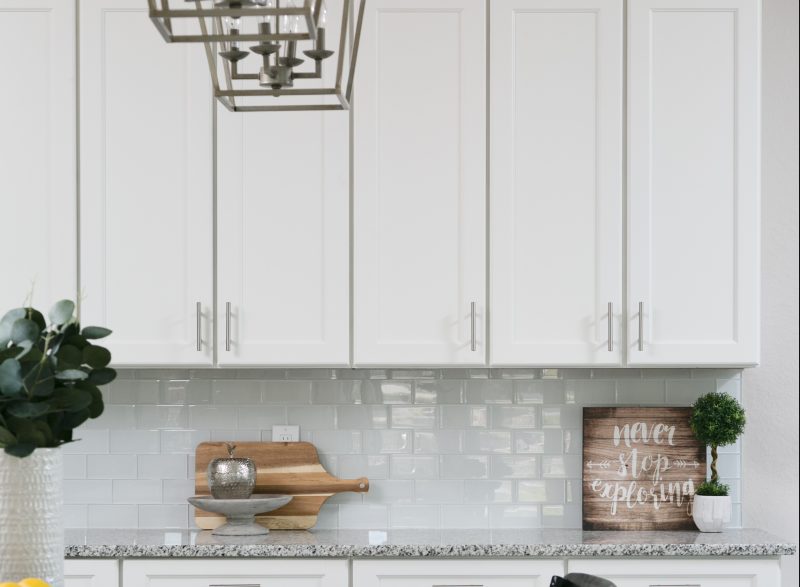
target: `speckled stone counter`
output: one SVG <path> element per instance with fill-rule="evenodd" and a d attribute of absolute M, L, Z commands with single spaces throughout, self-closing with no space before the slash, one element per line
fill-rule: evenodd
<path fill-rule="evenodd" d="M 498 558 L 509 557 L 633 557 L 650 556 L 683 557 L 770 557 L 795 554 L 796 546 L 759 530 L 739 529 L 717 534 L 690 532 L 585 532 L 578 530 L 405 530 L 275 531 L 265 537 L 225 538 L 212 536 L 210 532 L 179 530 L 68 530 L 66 534 L 66 558 L 135 558 L 357 558 L 392 557 L 445 558 L 474 557 Z"/>

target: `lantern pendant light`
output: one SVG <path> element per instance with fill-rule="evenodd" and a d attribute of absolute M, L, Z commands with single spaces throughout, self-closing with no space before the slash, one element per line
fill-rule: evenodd
<path fill-rule="evenodd" d="M 196 43 L 204 46 L 215 97 L 229 110 L 237 112 L 307 110 L 349 110 L 366 0 L 328 0 L 332 6 L 327 6 L 324 0 L 171 0 L 148 0 L 150 18 L 167 43 Z M 328 45 L 329 39 L 334 39 L 334 45 Z"/>

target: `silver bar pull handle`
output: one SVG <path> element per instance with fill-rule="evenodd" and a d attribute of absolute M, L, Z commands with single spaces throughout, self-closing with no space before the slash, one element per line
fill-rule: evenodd
<path fill-rule="evenodd" d="M 613 306 L 613 302 L 608 302 L 608 344 L 607 349 L 609 352 L 613 352 L 613 333 L 614 325 Z"/>
<path fill-rule="evenodd" d="M 210 584 L 209 587 L 261 587 L 261 584 L 253 584 L 250 583 L 246 584 Z"/>
<path fill-rule="evenodd" d="M 644 328 L 643 315 L 644 303 L 640 301 L 638 307 L 638 351 L 644 351 Z"/>
<path fill-rule="evenodd" d="M 477 350 L 476 331 L 476 302 L 472 301 L 471 304 L 471 316 L 470 320 L 471 334 L 471 346 L 470 344 L 471 351 L 475 352 Z"/>
<path fill-rule="evenodd" d="M 225 349 L 227 352 L 231 352 L 231 302 L 226 302 L 226 311 L 225 320 L 226 328 Z"/>
<path fill-rule="evenodd" d="M 202 352 L 202 307 L 201 302 L 197 301 L 196 304 L 196 349 L 198 352 Z"/>

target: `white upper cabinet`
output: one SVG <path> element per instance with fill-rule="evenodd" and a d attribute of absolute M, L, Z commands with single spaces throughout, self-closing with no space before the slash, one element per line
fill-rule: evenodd
<path fill-rule="evenodd" d="M 638 0 L 629 3 L 628 196 L 628 363 L 638 365 L 746 365 L 758 362 L 759 268 L 759 121 L 760 3 L 756 0 Z"/>
<path fill-rule="evenodd" d="M 82 322 L 103 324 L 115 331 L 108 343 L 117 365 L 204 365 L 212 362 L 213 229 L 212 216 L 213 171 L 211 89 L 202 45 L 166 45 L 148 18 L 146 4 L 140 0 L 81 0 L 80 11 L 81 243 Z"/>
<path fill-rule="evenodd" d="M 619 365 L 623 360 L 622 325 L 624 320 L 623 295 L 623 13 L 622 0 L 491 0 L 491 184 L 490 197 L 491 219 L 491 320 L 490 363 L 499 366 Z"/>
<path fill-rule="evenodd" d="M 486 6 L 484 0 L 368 0 L 355 81 L 354 110 L 354 357 L 354 365 L 484 365 L 486 357 L 485 323 L 486 311 L 486 84 Z"/>
<path fill-rule="evenodd" d="M 7 50 L 0 52 L 0 69 L 3 73 L 3 90 L 0 94 L 0 214 L 2 221 L 0 240 L 4 266 L 0 297 L 0 315 L 27 302 L 46 313 L 52 303 L 63 298 L 75 299 L 77 292 L 76 164 L 75 3 L 62 0 L 0 0 L 0 35 Z"/>
<path fill-rule="evenodd" d="M 347 366 L 349 362 L 349 114 L 345 112 L 304 112 L 232 113 L 219 106 L 218 160 L 219 164 L 217 217 L 218 227 L 218 361 L 220 365 Z M 331 63 L 325 64 L 324 75 L 335 76 Z M 330 32 L 331 39 L 339 34 Z"/>

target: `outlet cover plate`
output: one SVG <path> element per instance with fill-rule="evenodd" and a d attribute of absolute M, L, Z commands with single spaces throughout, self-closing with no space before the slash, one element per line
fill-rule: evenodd
<path fill-rule="evenodd" d="M 288 426 L 281 425 L 272 427 L 272 442 L 299 442 L 300 431 L 299 430 L 299 426 L 286 425 Z"/>

